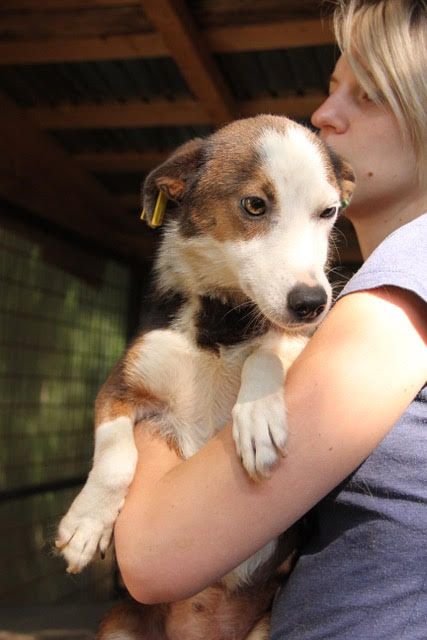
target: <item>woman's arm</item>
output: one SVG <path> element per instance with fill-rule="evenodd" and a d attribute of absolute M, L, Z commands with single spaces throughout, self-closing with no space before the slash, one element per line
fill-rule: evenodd
<path fill-rule="evenodd" d="M 215 581 L 291 525 L 348 475 L 369 455 L 410 403 L 427 378 L 427 364 L 425 303 L 414 294 L 398 288 L 388 287 L 373 291 L 350 294 L 337 303 L 288 373 L 285 388 L 289 427 L 288 454 L 275 469 L 270 480 L 256 483 L 248 478 L 236 454 L 229 425 L 193 457 L 183 462 L 158 438 L 141 429 L 136 430 L 139 459 L 135 478 L 116 526 L 115 539 L 117 556 L 126 586 L 136 599 L 146 603 L 171 601 L 189 596 Z"/>

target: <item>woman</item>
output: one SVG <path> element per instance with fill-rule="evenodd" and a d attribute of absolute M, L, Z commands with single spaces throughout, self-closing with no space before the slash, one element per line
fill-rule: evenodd
<path fill-rule="evenodd" d="M 330 96 L 312 117 L 323 139 L 353 165 L 358 185 L 347 215 L 356 228 L 365 262 L 289 372 L 285 388 L 290 428 L 287 458 L 278 465 L 269 481 L 256 484 L 248 479 L 235 453 L 230 426 L 191 459 L 182 463 L 162 441 L 140 429 L 136 432 L 139 460 L 136 476 L 115 530 L 116 550 L 124 579 L 133 596 L 143 602 L 162 602 L 185 598 L 215 581 L 315 506 L 319 529 L 306 546 L 286 586 L 277 595 L 273 609 L 272 639 L 426 638 L 427 598 L 425 550 L 427 541 L 427 393 L 426 234 L 427 230 L 426 123 L 427 86 L 425 81 L 427 26 L 427 6 L 424 0 L 381 0 L 375 3 L 349 0 L 338 7 L 335 20 L 338 40 L 343 53 L 331 79 Z"/>

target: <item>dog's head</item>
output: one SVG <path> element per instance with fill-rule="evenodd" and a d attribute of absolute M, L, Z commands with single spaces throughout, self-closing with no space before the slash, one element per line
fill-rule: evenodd
<path fill-rule="evenodd" d="M 325 274 L 331 228 L 344 203 L 349 201 L 354 187 L 354 176 L 351 167 L 330 150 L 309 130 L 284 117 L 264 115 L 233 122 L 205 139 L 195 139 L 178 148 L 167 161 L 148 175 L 143 187 L 143 202 L 146 218 L 150 225 L 159 190 L 167 194 L 166 218 L 168 222 L 158 260 L 158 276 L 164 288 L 177 287 L 198 294 L 225 295 L 236 300 L 248 299 L 255 303 L 265 317 L 278 326 L 289 328 L 319 322 L 330 305 L 331 290 Z"/>

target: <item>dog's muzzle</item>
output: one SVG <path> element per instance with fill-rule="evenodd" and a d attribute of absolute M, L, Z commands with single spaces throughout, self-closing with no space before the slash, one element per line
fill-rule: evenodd
<path fill-rule="evenodd" d="M 320 286 L 310 286 L 305 284 L 301 284 L 295 286 L 288 294 L 287 302 L 288 310 L 296 322 L 312 322 L 322 314 L 328 303 L 328 297 L 324 288 Z"/>

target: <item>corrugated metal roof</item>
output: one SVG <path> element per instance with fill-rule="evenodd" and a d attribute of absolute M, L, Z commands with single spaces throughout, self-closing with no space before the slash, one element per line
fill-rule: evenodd
<path fill-rule="evenodd" d="M 119 152 L 135 151 L 140 152 L 148 150 L 169 150 L 194 137 L 209 135 L 214 129 L 209 126 L 185 127 L 159 127 L 141 128 L 84 130 L 80 129 L 72 130 L 50 131 L 51 135 L 70 153 L 93 152 Z"/>
<path fill-rule="evenodd" d="M 54 64 L 11 66 L 0 67 L 0 84 L 21 107 L 40 105 L 54 106 L 66 102 L 76 105 L 86 103 L 99 104 L 106 102 L 123 102 L 133 99 L 140 99 L 147 102 L 160 98 L 169 100 L 192 96 L 173 59 L 169 58 L 137 59 Z M 239 100 L 269 95 L 273 97 L 295 93 L 301 95 L 313 90 L 326 90 L 328 79 L 336 55 L 334 46 L 317 46 L 278 50 L 224 54 L 217 54 L 215 57 L 232 95 Z"/>
<path fill-rule="evenodd" d="M 219 54 L 215 56 L 222 73 L 226 79 L 232 93 L 236 99 L 248 99 L 263 96 L 275 97 L 292 94 L 303 95 L 314 90 L 327 91 L 328 81 L 336 56 L 336 50 L 334 46 L 316 46 L 287 49 L 229 54 Z"/>
<path fill-rule="evenodd" d="M 134 98 L 148 101 L 158 98 L 170 99 L 191 95 L 186 84 L 175 63 L 171 58 L 160 58 L 158 59 L 139 59 L 52 64 L 44 64 L 0 67 L 0 84 L 20 106 L 27 107 L 38 105 L 47 105 L 54 106 L 61 103 L 81 104 L 85 103 L 122 102 Z"/>
<path fill-rule="evenodd" d="M 21 106 L 72 104 L 101 104 L 106 102 L 119 103 L 134 99 L 140 99 L 147 102 L 161 98 L 172 101 L 184 97 L 188 97 L 190 93 L 174 61 L 170 57 L 144 60 L 136 59 L 126 60 L 15 66 L 0 67 L 0 83 L 11 97 Z M 317 46 L 288 49 L 215 55 L 216 61 L 234 97 L 239 100 L 251 99 L 263 96 L 278 97 L 291 94 L 303 95 L 311 91 L 326 91 L 329 77 L 336 55 L 335 46 Z M 60 130 L 49 132 L 67 151 L 74 153 L 93 151 L 112 151 L 117 152 L 171 149 L 193 137 L 209 135 L 214 128 L 207 126 L 175 126 L 165 127 Z"/>
<path fill-rule="evenodd" d="M 149 4 L 136 0 L 112 0 L 90 3 L 79 0 L 9 0 L 0 6 L 0 36 L 4 65 L 0 64 L 0 90 L 16 131 L 23 131 L 15 147 L 10 145 L 5 156 L 16 169 L 15 173 L 6 171 L 2 194 L 21 206 L 27 206 L 63 224 L 64 219 L 51 204 L 64 198 L 49 188 L 33 190 L 28 158 L 36 163 L 43 148 L 45 164 L 53 177 L 56 170 L 75 179 L 83 191 L 83 210 L 88 189 L 96 203 L 103 190 L 112 212 L 117 202 L 106 191 L 119 195 L 118 210 L 134 206 L 144 171 L 162 161 L 164 151 L 170 151 L 193 137 L 209 135 L 216 127 L 241 114 L 255 114 L 261 110 L 300 116 L 300 121 L 307 124 L 311 112 L 321 101 L 326 92 L 336 55 L 321 0 L 184 0 L 189 13 L 184 21 L 171 2 L 164 24 L 156 15 L 156 3 Z M 47 142 L 48 136 L 75 158 L 69 158 Z M 89 235 L 95 233 L 86 224 L 73 221 L 72 228 L 77 226 Z M 25 163 L 15 162 L 17 152 L 27 159 Z M 105 187 L 101 192 L 91 176 Z M 99 237 L 104 240 L 103 231 L 99 227 Z M 17 185 L 27 185 L 22 191 Z"/>

